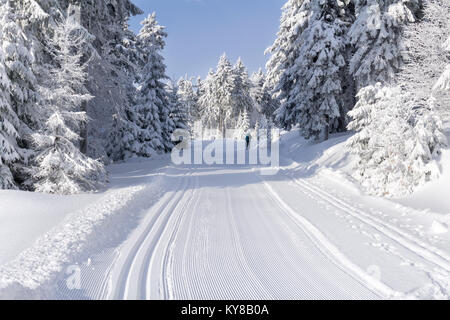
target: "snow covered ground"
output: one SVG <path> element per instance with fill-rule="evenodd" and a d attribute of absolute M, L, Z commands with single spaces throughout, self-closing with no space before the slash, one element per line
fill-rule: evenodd
<path fill-rule="evenodd" d="M 401 298 L 448 299 L 450 295 L 450 201 L 447 195 L 450 182 L 450 151 L 443 155 L 443 177 L 424 187 L 408 198 L 396 199 L 382 199 L 364 195 L 351 178 L 353 158 L 344 151 L 348 134 L 336 135 L 323 144 L 313 144 L 301 139 L 296 131 L 283 135 L 280 170 L 275 176 L 261 176 L 259 170 L 250 166 L 174 166 L 168 159 L 141 160 L 110 166 L 111 186 L 98 194 L 58 197 L 11 191 L 0 191 L 0 298 L 113 299 L 396 299 Z M 80 287 L 70 285 L 79 273 Z"/>

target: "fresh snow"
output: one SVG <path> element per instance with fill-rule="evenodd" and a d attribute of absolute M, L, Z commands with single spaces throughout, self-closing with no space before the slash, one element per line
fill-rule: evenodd
<path fill-rule="evenodd" d="M 111 183 L 109 189 L 93 194 L 74 196 L 53 196 L 13 191 L 1 191 L 0 198 L 5 205 L 0 212 L 1 228 L 7 230 L 14 241 L 0 241 L 0 298 L 109 299 L 411 299 L 448 299 L 450 294 L 450 202 L 445 194 L 448 189 L 450 162 L 449 152 L 445 149 L 442 160 L 443 176 L 407 198 L 385 199 L 365 195 L 351 178 L 356 159 L 345 150 L 350 134 L 333 135 L 330 140 L 318 145 L 300 138 L 298 130 L 282 135 L 281 168 L 275 176 L 262 176 L 257 168 L 249 166 L 174 166 L 168 159 L 136 160 L 109 166 Z M 65 284 L 74 265 L 81 270 L 81 290 L 70 290 Z"/>

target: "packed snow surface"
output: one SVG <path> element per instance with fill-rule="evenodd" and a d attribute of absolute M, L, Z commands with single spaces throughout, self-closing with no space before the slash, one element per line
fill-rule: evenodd
<path fill-rule="evenodd" d="M 280 168 L 274 176 L 261 175 L 257 167 L 246 165 L 172 165 L 168 159 L 138 160 L 111 166 L 111 187 L 96 194 L 61 198 L 10 191 L 0 193 L 1 200 L 9 205 L 0 209 L 1 227 L 9 232 L 12 241 L 3 239 L 0 245 L 0 298 L 112 299 L 448 299 L 450 294 L 450 204 L 444 188 L 448 183 L 448 152 L 443 155 L 443 175 L 440 180 L 425 187 L 409 198 L 383 199 L 364 195 L 351 178 L 354 159 L 346 153 L 345 142 L 350 135 L 335 135 L 326 143 L 316 144 L 303 140 L 295 131 L 283 136 Z M 75 288 L 69 285 L 77 274 L 79 269 L 80 286 Z"/>

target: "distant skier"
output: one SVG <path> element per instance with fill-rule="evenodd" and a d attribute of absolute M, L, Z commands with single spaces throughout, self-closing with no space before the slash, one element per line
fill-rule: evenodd
<path fill-rule="evenodd" d="M 251 139 L 250 134 L 247 134 L 245 138 L 246 144 L 246 148 L 248 151 L 250 147 L 250 143 Z"/>

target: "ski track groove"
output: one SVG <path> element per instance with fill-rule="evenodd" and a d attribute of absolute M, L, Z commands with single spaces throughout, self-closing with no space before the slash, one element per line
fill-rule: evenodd
<path fill-rule="evenodd" d="M 188 279 L 195 276 L 196 278 L 196 274 L 188 275 L 186 268 L 187 249 L 190 242 L 185 240 L 183 248 L 183 254 L 181 259 L 181 263 L 177 265 L 178 267 L 178 271 L 181 275 L 181 280 L 177 287 L 177 290 L 179 293 L 184 292 L 180 289 L 184 288 L 186 291 L 186 297 L 182 297 L 180 293 L 180 299 L 192 299 L 192 294 Z M 202 189 L 200 187 L 196 192 L 196 196 L 190 215 L 189 212 L 185 213 L 185 220 L 188 227 L 186 234 L 186 239 L 190 239 L 190 236 L 192 233 L 193 215 L 197 212 L 198 205 L 200 201 L 201 197 Z M 200 178 L 196 177 L 196 184 L 199 188 L 199 179 Z M 199 281 L 194 281 L 197 283 Z M 189 220 L 189 222 L 186 221 Z"/>
<path fill-rule="evenodd" d="M 287 268 L 287 263 L 283 263 L 284 271 L 286 274 L 295 273 L 299 279 L 302 279 L 302 283 L 308 284 L 308 288 L 305 284 L 301 288 L 304 294 L 300 295 L 296 290 L 291 292 L 292 296 L 296 296 L 300 299 L 305 296 L 314 296 L 315 299 L 322 299 L 326 298 L 326 295 L 320 294 L 313 294 L 313 292 L 321 292 L 320 287 L 321 283 L 309 277 L 302 272 L 299 272 L 296 266 L 300 262 L 293 258 L 292 252 L 289 252 L 287 246 L 280 244 L 279 247 L 280 252 L 283 252 L 283 258 L 288 262 L 291 269 Z M 288 215 L 278 201 L 273 196 L 266 187 L 263 187 L 264 191 L 267 195 L 281 210 L 285 215 L 279 217 L 285 216 L 288 220 L 283 219 L 283 223 L 286 232 L 290 234 L 291 241 L 297 244 L 300 240 L 297 235 L 301 233 L 304 234 L 308 239 L 309 236 L 290 215 Z M 332 295 L 336 297 L 341 296 L 344 294 L 349 297 L 358 298 L 358 294 L 354 292 L 338 286 L 333 287 Z M 323 254 L 323 250 L 313 243 L 315 249 L 319 251 L 325 259 L 335 265 L 337 264 L 327 256 Z M 308 263 L 302 263 L 305 267 L 313 264 L 312 258 L 305 254 L 302 258 Z M 340 270 L 343 269 L 339 266 L 335 266 Z M 283 297 L 284 290 L 279 297 Z M 345 270 L 344 274 L 348 276 L 348 274 Z M 301 241 L 299 245 L 304 245 Z M 340 280 L 342 277 L 340 274 L 339 276 Z M 294 231 L 294 227 L 299 229 L 295 230 Z M 260 218 L 264 221 L 264 217 Z M 267 226 L 268 221 L 265 221 Z M 279 214 L 275 213 L 274 216 Z M 275 256 L 276 252 L 273 253 Z"/>
<path fill-rule="evenodd" d="M 271 225 L 267 222 L 267 218 L 260 212 L 262 211 L 255 210 L 261 221 L 272 236 L 269 238 L 276 243 L 276 248 L 279 249 L 274 251 L 272 247 L 270 256 L 273 257 L 281 256 L 278 258 L 284 262 L 280 264 L 280 268 L 278 271 L 283 274 L 295 274 L 303 280 L 304 286 L 298 287 L 296 291 L 285 291 L 286 287 L 278 286 L 272 286 L 273 293 L 272 298 L 276 297 L 280 298 L 285 297 L 287 293 L 290 297 L 300 296 L 298 297 L 305 296 L 313 297 L 312 291 L 318 292 L 317 287 L 303 274 L 294 267 L 292 267 L 295 263 L 293 257 L 292 252 L 288 252 L 287 246 L 283 245 L 278 238 L 273 234 Z M 269 280 L 271 276 L 264 270 L 258 270 L 262 272 L 262 276 Z M 250 247 L 256 252 L 257 248 L 255 245 L 254 241 L 250 241 Z M 253 197 L 255 208 L 260 204 L 254 202 L 258 201 Z M 248 223 L 243 225 L 250 225 L 252 221 L 247 221 Z M 286 228 L 290 227 L 286 225 L 283 220 L 283 224 Z M 259 190 L 253 186 L 255 192 Z M 297 239 L 292 239 L 293 243 L 297 241 Z M 256 261 L 253 265 L 258 265 Z M 253 255 L 249 256 L 253 258 Z"/>
<path fill-rule="evenodd" d="M 293 222 L 299 226 L 315 245 L 327 258 L 339 268 L 374 293 L 379 296 L 386 298 L 392 298 L 399 297 L 402 293 L 397 292 L 377 279 L 374 278 L 348 259 L 338 248 L 327 239 L 325 235 L 308 220 L 299 214 L 284 201 L 269 184 L 267 181 L 261 178 L 269 193 L 275 201 L 286 214 L 292 218 Z"/>
<path fill-rule="evenodd" d="M 119 247 L 111 265 L 106 270 L 107 276 L 96 296 L 117 299 L 215 299 L 225 297 L 235 299 L 271 299 L 287 297 L 307 297 L 323 298 L 327 295 L 321 292 L 321 285 L 328 285 L 328 295 L 358 298 L 358 293 L 373 293 L 376 297 L 391 298 L 400 298 L 405 296 L 371 275 L 353 262 L 311 222 L 282 199 L 269 182 L 255 172 L 242 172 L 250 176 L 257 175 L 263 184 L 248 184 L 248 190 L 224 186 L 223 191 L 211 191 L 203 185 L 201 179 L 215 179 L 206 169 L 205 175 L 196 175 L 191 168 L 187 168 L 185 174 L 175 175 L 177 182 L 175 188 L 164 195 L 156 204 L 149 208 L 143 219 L 142 226 L 132 237 L 132 241 Z M 419 269 L 429 275 L 438 270 L 448 275 L 450 271 L 450 258 L 444 253 L 409 234 L 353 206 L 304 179 L 295 178 L 292 174 L 281 174 L 303 193 L 313 195 L 313 201 L 341 211 L 397 244 L 427 264 Z M 247 208 L 254 208 L 248 215 L 237 206 L 234 197 L 239 198 L 240 192 L 251 194 Z M 317 262 L 324 258 L 341 271 L 335 275 L 335 281 L 330 281 L 327 266 L 317 268 Z M 258 228 L 266 232 L 273 243 L 264 249 L 254 242 L 263 239 Z M 260 199 L 261 190 L 277 206 L 266 209 Z M 339 283 L 347 281 L 349 276 L 354 281 L 352 285 L 339 287 Z M 271 276 L 275 269 L 281 276 L 274 281 Z M 318 259 L 311 257 L 317 251 L 324 257 Z M 308 272 L 317 276 L 316 281 L 308 276 Z M 277 236 L 276 230 L 282 231 L 284 238 Z M 298 287 L 288 280 L 303 284 Z M 276 267 L 272 267 L 272 259 L 276 259 Z M 299 263 L 304 263 L 299 270 L 295 266 Z M 252 225 L 253 218 L 260 224 Z M 302 250 L 306 250 L 304 254 L 297 255 Z M 217 206 L 224 211 L 213 209 Z M 300 233 L 305 236 L 295 236 Z"/>
<path fill-rule="evenodd" d="M 226 188 L 227 211 L 232 232 L 233 245 L 237 254 L 239 264 L 244 273 L 247 274 L 246 278 L 248 287 L 254 288 L 255 283 L 262 290 L 257 292 L 255 287 L 253 290 L 252 299 L 256 299 L 261 298 L 261 294 L 263 294 L 265 299 L 274 299 L 257 276 L 255 275 L 245 257 L 243 250 L 241 241 L 231 205 L 232 202 L 230 194 L 229 188 Z M 252 255 L 249 256 L 252 257 Z"/>
<path fill-rule="evenodd" d="M 429 245 L 424 243 L 392 225 L 384 222 L 377 218 L 372 216 L 326 192 L 306 181 L 293 178 L 294 183 L 312 193 L 329 204 L 345 212 L 356 219 L 371 227 L 409 251 L 441 269 L 446 273 L 450 272 L 450 259 L 446 254 L 435 248 Z"/>
<path fill-rule="evenodd" d="M 159 297 L 164 296 L 164 291 L 166 288 L 158 281 L 152 277 L 153 266 L 158 263 L 155 259 L 156 255 L 159 254 L 159 247 L 166 231 L 170 224 L 171 218 L 175 215 L 177 207 L 184 198 L 191 185 L 189 177 L 183 177 L 183 180 L 187 180 L 187 185 L 180 191 L 178 191 L 176 196 L 172 200 L 169 206 L 164 207 L 164 214 L 161 219 L 162 219 L 160 226 L 157 228 L 155 236 L 151 233 L 148 234 L 147 240 L 150 241 L 149 245 L 144 245 L 145 253 L 139 268 L 140 269 L 137 286 L 138 299 L 151 299 L 152 295 L 152 283 L 156 283 L 160 285 L 159 289 L 160 295 Z"/>
<path fill-rule="evenodd" d="M 183 224 L 182 222 L 185 221 L 187 209 L 189 208 L 191 203 L 195 201 L 196 196 L 198 187 L 198 177 L 194 177 L 195 181 L 191 190 L 189 198 L 185 202 L 185 203 L 178 213 L 175 225 L 170 238 L 164 251 L 165 252 L 163 261 L 162 276 L 161 282 L 162 282 L 164 290 L 163 289 L 164 294 L 162 298 L 171 300 L 175 299 L 175 294 L 176 290 L 174 290 L 173 274 L 172 267 L 173 269 L 174 254 L 173 254 L 179 234 Z M 150 297 L 147 291 L 147 299 L 151 298 Z"/>
<path fill-rule="evenodd" d="M 153 209 L 156 208 L 156 212 L 149 218 L 150 220 L 145 228 L 141 233 L 130 251 L 128 251 L 124 262 L 121 267 L 118 279 L 120 282 L 118 287 L 110 288 L 114 291 L 108 294 L 108 296 L 115 300 L 122 299 L 126 297 L 128 283 L 130 275 L 130 271 L 138 253 L 141 249 L 146 239 L 164 211 L 168 204 L 172 202 L 171 195 L 179 193 L 181 190 L 185 190 L 186 181 L 180 178 L 180 182 L 176 185 L 177 191 L 166 193 L 163 198 L 159 201 Z M 119 255 L 116 261 L 117 263 L 123 251 L 119 249 Z M 116 264 L 110 269 L 115 270 Z M 111 283 L 112 279 L 109 277 L 108 281 Z"/>

